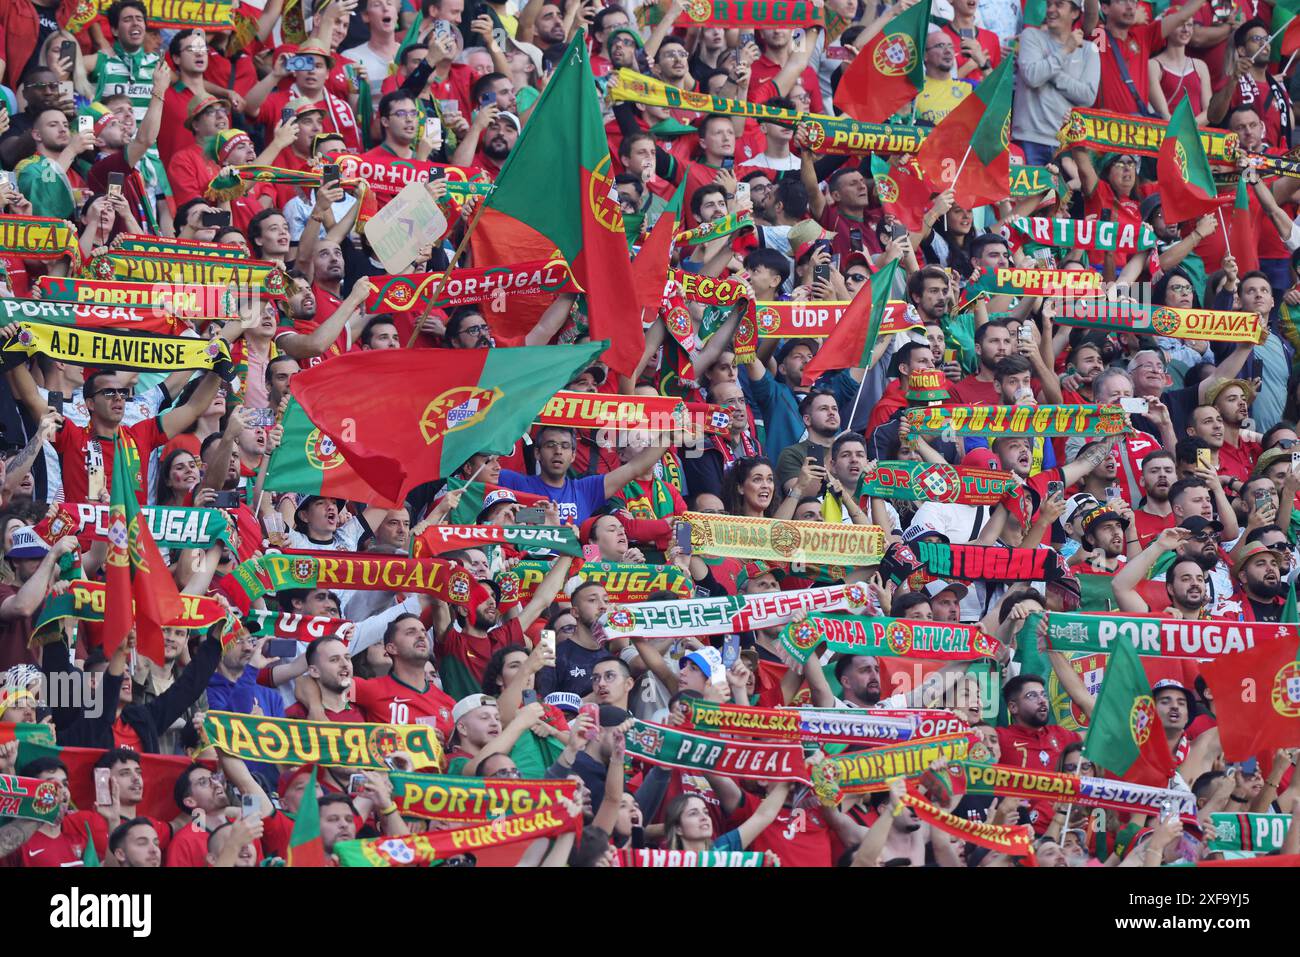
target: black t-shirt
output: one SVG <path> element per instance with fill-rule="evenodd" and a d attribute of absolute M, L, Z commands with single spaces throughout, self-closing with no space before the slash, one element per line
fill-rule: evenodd
<path fill-rule="evenodd" d="M 1256 621 L 1267 622 L 1280 622 L 1283 604 L 1273 600 L 1264 602 L 1257 601 L 1251 597 L 1246 596 L 1253 611 Z"/>
<path fill-rule="evenodd" d="M 589 650 L 573 641 L 565 641 L 557 646 L 555 667 L 542 670 L 538 677 L 538 695 L 543 696 L 555 691 L 571 692 L 583 697 L 591 693 L 593 669 L 595 662 L 609 654 L 605 648 Z"/>
<path fill-rule="evenodd" d="M 44 65 L 41 55 L 41 51 L 48 37 L 59 29 L 56 17 L 58 6 L 57 2 L 45 4 L 30 0 L 33 8 L 37 15 L 39 24 L 39 34 L 34 49 L 20 75 L 37 65 Z"/>

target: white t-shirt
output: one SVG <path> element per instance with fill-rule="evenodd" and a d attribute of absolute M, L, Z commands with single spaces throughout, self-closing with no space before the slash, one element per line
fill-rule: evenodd
<path fill-rule="evenodd" d="M 341 551 L 356 551 L 358 543 L 365 530 L 359 518 L 354 517 L 335 531 L 332 541 L 324 544 L 312 541 L 306 534 L 294 530 L 288 531 L 287 538 L 290 547 L 300 550 Z"/>
<path fill-rule="evenodd" d="M 158 415 L 164 396 L 162 387 L 156 387 L 135 395 L 126 402 L 122 424 L 128 426 Z M 47 477 L 47 502 L 63 502 L 63 491 L 60 459 L 52 444 L 44 443 L 43 452 Z M 82 391 L 78 389 L 65 397 L 63 414 L 68 421 L 83 428 L 89 427 L 90 413 Z M 38 386 L 38 393 L 48 405 L 50 390 Z"/>

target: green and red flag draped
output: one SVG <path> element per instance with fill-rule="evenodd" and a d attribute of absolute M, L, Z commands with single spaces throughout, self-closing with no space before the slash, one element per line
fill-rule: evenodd
<path fill-rule="evenodd" d="M 1300 50 L 1300 0 L 1274 0 L 1272 11 L 1270 34 L 1280 29 L 1285 23 L 1285 28 L 1278 38 L 1274 38 L 1271 45 L 1270 60 L 1276 62 Z"/>
<path fill-rule="evenodd" d="M 282 420 L 283 436 L 280 445 L 272 452 L 267 467 L 265 486 L 268 490 L 317 495 L 364 502 L 375 506 L 397 508 L 399 502 L 385 498 L 373 489 L 361 478 L 338 450 L 332 439 L 315 426 L 295 398 L 291 397 Z"/>
<path fill-rule="evenodd" d="M 1260 269 L 1257 238 L 1253 228 L 1249 199 L 1249 188 L 1244 179 L 1239 177 L 1228 232 L 1228 247 L 1236 261 L 1240 276 Z"/>
<path fill-rule="evenodd" d="M 1009 154 L 1010 118 L 1015 76 L 1015 55 L 1008 55 L 978 86 L 932 129 L 916 156 L 917 164 L 932 187 L 939 191 L 953 188 L 956 203 L 968 209 L 1006 199 L 1009 191 Z"/>
<path fill-rule="evenodd" d="M 1097 696 L 1084 745 L 1084 754 L 1100 766 L 1130 782 L 1158 787 L 1166 787 L 1174 770 L 1174 763 L 1151 693 L 1151 685 L 1131 642 L 1122 639 L 1112 645 L 1100 691 Z"/>
<path fill-rule="evenodd" d="M 295 817 L 288 848 L 286 864 L 290 867 L 327 867 L 327 862 L 320 830 L 319 802 L 317 794 L 315 767 L 312 767 L 309 784 L 305 790 Z"/>
<path fill-rule="evenodd" d="M 634 288 L 621 208 L 616 192 L 602 113 L 588 56 L 585 31 L 579 30 L 558 64 L 521 135 L 499 173 L 494 190 L 484 202 L 485 211 L 495 211 L 547 237 L 570 263 L 576 279 L 586 291 L 590 333 L 593 340 L 608 339 L 604 362 L 619 374 L 632 375 L 646 344 L 638 312 L 626 309 L 627 291 Z"/>
<path fill-rule="evenodd" d="M 391 500 L 400 501 L 414 485 L 450 475 L 472 455 L 481 452 L 507 453 L 530 426 L 546 402 L 609 346 L 605 340 L 586 344 L 462 350 L 438 349 L 384 350 L 347 353 L 297 375 L 293 392 L 310 419 L 327 435 L 364 482 Z M 357 383 L 403 383 L 401 390 L 357 389 Z"/>
<path fill-rule="evenodd" d="M 549 500 L 545 497 L 507 489 L 502 486 L 481 481 L 465 481 L 454 477 L 448 479 L 444 493 L 460 489 L 464 491 L 459 501 L 445 519 L 445 525 L 461 524 L 466 525 L 479 524 L 478 517 L 496 492 L 503 492 L 523 506 L 530 506 Z"/>
<path fill-rule="evenodd" d="M 102 632 L 104 653 L 110 657 L 132 629 L 136 629 L 137 651 L 161 665 L 165 662 L 162 624 L 183 617 L 184 609 L 174 581 L 143 518 L 137 495 L 136 470 L 119 433 L 114 443 L 114 463 L 110 495 L 108 550 L 105 566 L 105 608 Z"/>
<path fill-rule="evenodd" d="M 1200 671 L 1214 693 L 1215 712 L 1225 758 L 1230 761 L 1240 761 L 1281 748 L 1300 747 L 1300 663 L 1297 659 L 1300 648 L 1300 638 L 1290 636 L 1259 643 L 1245 651 L 1226 654 L 1200 665 Z"/>
<path fill-rule="evenodd" d="M 883 122 L 908 104 L 919 94 L 925 83 L 924 55 L 931 7 L 930 0 L 923 1 L 892 18 L 875 38 L 845 68 L 834 96 L 835 106 L 856 121 L 872 123 Z"/>
<path fill-rule="evenodd" d="M 1175 108 L 1166 129 L 1157 160 L 1157 174 L 1166 221 L 1172 224 L 1194 219 L 1219 209 L 1222 201 L 1217 195 L 1212 173 L 1188 98 L 1184 97 Z"/>
<path fill-rule="evenodd" d="M 804 383 L 812 383 L 821 373 L 848 368 L 866 368 L 870 362 L 897 267 L 897 260 L 890 260 L 874 274 L 859 290 L 831 334 L 804 370 Z"/>
<path fill-rule="evenodd" d="M 905 155 L 896 156 L 891 163 L 878 155 L 871 154 L 871 172 L 883 210 L 905 226 L 911 232 L 922 231 L 924 213 L 929 206 L 932 193 L 929 187 L 924 181 L 913 157 Z"/>
<path fill-rule="evenodd" d="M 654 316 L 661 304 L 666 283 L 674 237 L 677 231 L 678 222 L 677 215 L 666 210 L 661 215 L 640 249 L 632 265 L 636 301 L 640 308 Z"/>

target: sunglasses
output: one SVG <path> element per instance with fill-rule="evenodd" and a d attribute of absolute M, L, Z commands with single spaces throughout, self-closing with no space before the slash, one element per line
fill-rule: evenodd
<path fill-rule="evenodd" d="M 93 395 L 100 396 L 105 396 L 111 398 L 129 398 L 131 394 L 131 390 L 124 388 L 105 388 L 96 391 Z"/>

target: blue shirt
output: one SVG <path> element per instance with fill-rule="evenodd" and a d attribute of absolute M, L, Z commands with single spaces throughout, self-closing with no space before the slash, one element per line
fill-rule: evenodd
<path fill-rule="evenodd" d="M 596 475 L 575 479 L 566 476 L 564 485 L 557 489 L 545 483 L 541 476 L 528 475 L 503 469 L 499 476 L 499 483 L 502 487 L 548 498 L 559 505 L 560 521 L 580 524 L 602 507 L 607 500 L 603 475 Z"/>
<path fill-rule="evenodd" d="M 282 717 L 284 713 L 283 699 L 276 689 L 259 686 L 256 682 L 258 671 L 249 664 L 236 682 L 232 682 L 219 671 L 214 671 L 207 687 L 209 709 L 248 714 L 252 712 L 254 703 L 258 704 L 266 716 Z"/>

